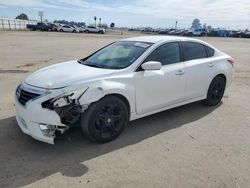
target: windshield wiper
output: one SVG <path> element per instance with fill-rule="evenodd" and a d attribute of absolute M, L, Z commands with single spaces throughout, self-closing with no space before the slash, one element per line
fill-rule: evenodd
<path fill-rule="evenodd" d="M 97 68 L 103 68 L 103 67 L 96 64 L 88 64 L 84 63 L 83 65 L 84 65 Z"/>

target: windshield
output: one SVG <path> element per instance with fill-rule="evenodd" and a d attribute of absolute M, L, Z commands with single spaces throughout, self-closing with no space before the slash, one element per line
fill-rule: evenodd
<path fill-rule="evenodd" d="M 128 67 L 152 45 L 151 43 L 140 42 L 126 41 L 120 41 L 112 44 L 98 51 L 86 59 L 81 60 L 80 62 L 85 65 L 99 68 L 114 69 L 122 69 Z"/>

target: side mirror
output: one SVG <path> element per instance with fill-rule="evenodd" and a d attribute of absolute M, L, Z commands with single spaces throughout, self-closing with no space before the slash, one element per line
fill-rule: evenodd
<path fill-rule="evenodd" d="M 141 65 L 142 69 L 145 70 L 160 70 L 162 65 L 161 62 L 153 61 L 148 61 L 150 62 L 146 62 Z"/>

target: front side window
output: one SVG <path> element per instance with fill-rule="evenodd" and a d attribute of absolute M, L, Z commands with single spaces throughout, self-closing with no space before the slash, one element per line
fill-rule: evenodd
<path fill-rule="evenodd" d="M 81 60 L 79 60 L 79 62 L 85 65 L 99 68 L 114 69 L 121 69 L 125 68 L 129 66 L 137 60 L 137 58 L 141 56 L 152 44 L 152 43 L 141 42 L 127 41 L 120 41 L 112 44 L 98 51 L 89 57 L 85 59 Z"/>
<path fill-rule="evenodd" d="M 207 58 L 207 54 L 205 46 L 201 44 L 193 42 L 184 42 L 182 43 L 183 55 L 184 61 L 187 61 L 196 59 Z"/>
<path fill-rule="evenodd" d="M 162 65 L 165 65 L 177 63 L 181 61 L 179 45 L 177 42 L 173 42 L 175 43 L 168 43 L 163 45 L 159 47 L 154 51 L 146 58 L 145 62 L 152 61 L 156 61 L 161 62 Z"/>

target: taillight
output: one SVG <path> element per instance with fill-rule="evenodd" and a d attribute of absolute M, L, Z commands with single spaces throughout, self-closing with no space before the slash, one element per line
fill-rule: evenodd
<path fill-rule="evenodd" d="M 233 68 L 235 62 L 234 59 L 229 59 L 226 61 L 232 65 Z"/>

